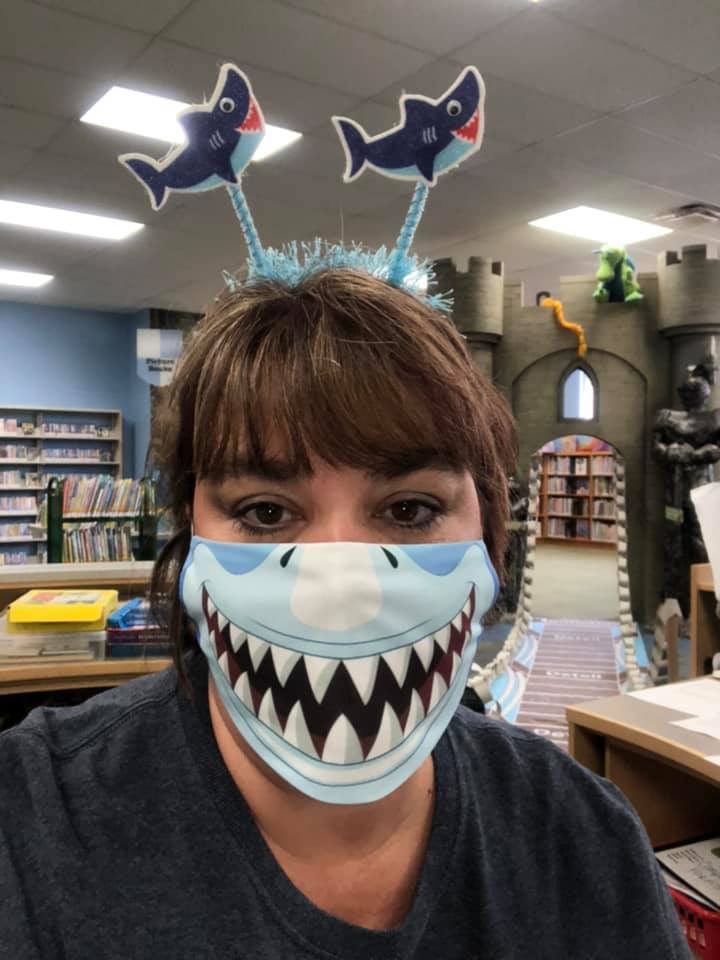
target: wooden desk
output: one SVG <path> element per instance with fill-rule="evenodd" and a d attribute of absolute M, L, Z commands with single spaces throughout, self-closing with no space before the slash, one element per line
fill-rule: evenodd
<path fill-rule="evenodd" d="M 690 651 L 690 675 L 694 678 L 710 672 L 705 662 L 712 659 L 713 654 L 720 652 L 720 620 L 716 613 L 717 603 L 711 566 L 710 564 L 692 564 L 691 569 Z"/>
<path fill-rule="evenodd" d="M 53 691 L 73 689 L 117 686 L 133 678 L 165 669 L 172 661 L 168 658 L 122 659 L 118 658 L 88 661 L 65 661 L 61 663 L 35 663 L 0 666 L 0 695 Z"/>
<path fill-rule="evenodd" d="M 689 715 L 626 695 L 621 695 L 588 702 L 567 708 L 570 754 L 583 765 L 614 782 L 628 798 L 637 811 L 654 847 L 676 843 L 710 832 L 720 833 L 720 765 L 711 762 L 707 757 L 720 755 L 720 741 L 673 725 L 669 721 L 684 719 Z M 718 705 L 720 710 L 720 680 L 718 684 Z M 676 686 L 698 683 L 692 680 Z"/>

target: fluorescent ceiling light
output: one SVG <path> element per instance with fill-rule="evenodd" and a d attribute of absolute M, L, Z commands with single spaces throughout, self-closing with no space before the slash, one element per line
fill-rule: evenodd
<path fill-rule="evenodd" d="M 5 285 L 28 287 L 39 287 L 45 285 L 53 279 L 53 275 L 48 275 L 37 273 L 6 269 L 0 268 L 0 284 Z"/>
<path fill-rule="evenodd" d="M 0 199 L 0 223 L 22 226 L 83 236 L 117 240 L 124 239 L 143 228 L 143 224 L 135 222 L 26 203 L 17 202 Z"/>
<path fill-rule="evenodd" d="M 615 244 L 623 246 L 672 233 L 670 229 L 633 218 L 586 206 L 580 206 L 529 222 L 531 226 L 537 227 L 597 242 Z"/>
<path fill-rule="evenodd" d="M 177 121 L 177 114 L 188 107 L 186 103 L 121 87 L 113 87 L 79 119 L 84 122 L 177 144 L 186 143 L 186 138 L 183 129 Z M 261 160 L 283 149 L 301 137 L 301 133 L 284 128 L 266 124 L 265 136 L 252 159 Z"/>

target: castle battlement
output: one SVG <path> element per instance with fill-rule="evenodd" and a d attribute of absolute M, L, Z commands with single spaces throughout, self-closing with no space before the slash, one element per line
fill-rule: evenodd
<path fill-rule="evenodd" d="M 475 256 L 469 258 L 467 272 L 459 271 L 450 257 L 434 261 L 438 291 L 452 291 L 453 304 L 452 320 L 462 333 L 490 340 L 501 339 L 503 331 L 504 272 L 503 263 Z"/>
<path fill-rule="evenodd" d="M 670 336 L 712 329 L 717 330 L 720 325 L 720 258 L 709 256 L 706 244 L 684 246 L 679 255 L 677 251 L 666 251 L 658 256 L 658 280 L 659 300 L 658 329 Z"/>

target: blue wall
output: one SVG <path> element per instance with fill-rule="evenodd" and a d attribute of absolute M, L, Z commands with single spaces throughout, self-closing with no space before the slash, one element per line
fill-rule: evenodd
<path fill-rule="evenodd" d="M 136 329 L 149 326 L 149 311 L 132 314 L 98 312 L 0 301 L 0 406 L 16 405 L 110 409 L 122 411 L 124 428 L 123 471 L 124 476 L 140 476 L 149 437 L 150 413 L 149 386 L 138 377 L 136 371 Z"/>

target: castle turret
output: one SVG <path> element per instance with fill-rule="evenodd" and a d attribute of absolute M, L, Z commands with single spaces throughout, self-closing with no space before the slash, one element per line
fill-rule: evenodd
<path fill-rule="evenodd" d="M 689 368 L 710 357 L 716 360 L 720 344 L 720 259 L 708 256 L 706 245 L 683 246 L 680 256 L 676 251 L 669 251 L 658 256 L 659 307 L 658 328 L 671 342 L 672 381 L 669 401 L 673 406 L 677 404 L 677 388 L 684 379 Z M 710 405 L 714 407 L 720 406 L 720 378 L 717 374 Z"/>
<path fill-rule="evenodd" d="M 475 256 L 469 258 L 468 271 L 463 273 L 457 269 L 452 259 L 446 258 L 435 261 L 436 287 L 440 292 L 451 291 L 453 300 L 452 320 L 467 341 L 478 369 L 491 379 L 493 375 L 493 352 L 495 344 L 502 338 L 503 330 L 504 269 L 502 263 Z"/>

